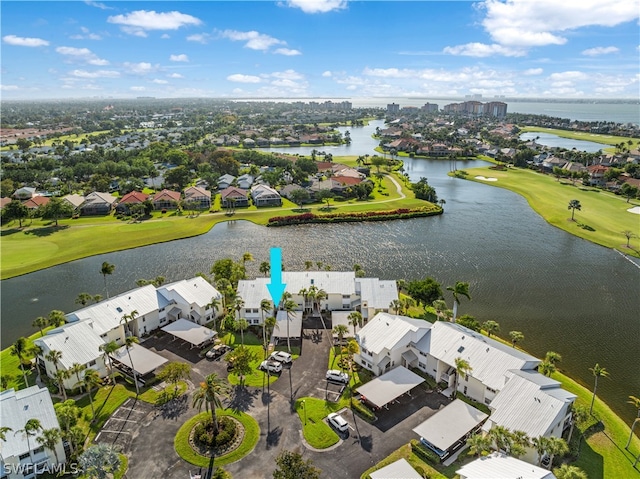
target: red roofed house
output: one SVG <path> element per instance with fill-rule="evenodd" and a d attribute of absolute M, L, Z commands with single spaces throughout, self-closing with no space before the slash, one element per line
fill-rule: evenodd
<path fill-rule="evenodd" d="M 605 186 L 606 182 L 605 174 L 610 168 L 602 165 L 592 165 L 587 167 L 590 179 L 590 184 L 594 186 Z"/>
<path fill-rule="evenodd" d="M 220 192 L 221 196 L 221 202 L 223 207 L 228 207 L 232 206 L 239 207 L 248 206 L 248 196 L 247 191 L 236 187 L 230 186 Z"/>
<path fill-rule="evenodd" d="M 116 211 L 127 214 L 130 212 L 130 206 L 137 204 L 141 204 L 148 199 L 149 195 L 137 191 L 133 191 L 123 196 L 116 207 Z"/>
<path fill-rule="evenodd" d="M 152 200 L 154 207 L 154 209 L 158 210 L 167 209 L 173 209 L 177 208 L 179 202 L 181 197 L 181 193 L 180 192 L 163 189 L 163 190 L 155 194 Z"/>
<path fill-rule="evenodd" d="M 42 206 L 46 205 L 50 200 L 50 198 L 49 197 L 41 196 L 35 196 L 31 198 L 24 201 L 23 202 L 24 205 L 31 210 L 33 210 L 37 209 Z"/>
<path fill-rule="evenodd" d="M 3 209 L 6 205 L 12 201 L 12 199 L 8 197 L 4 197 L 0 198 L 0 210 Z"/>

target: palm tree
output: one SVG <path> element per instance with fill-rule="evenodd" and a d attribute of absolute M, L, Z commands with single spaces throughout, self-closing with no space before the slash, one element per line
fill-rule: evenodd
<path fill-rule="evenodd" d="M 363 319 L 362 314 L 358 311 L 353 311 L 347 316 L 348 324 L 352 326 L 353 326 L 354 336 L 355 338 L 356 332 L 356 327 L 360 327 L 361 328 L 363 324 Z"/>
<path fill-rule="evenodd" d="M 119 323 L 124 324 L 124 329 L 125 337 L 129 336 L 134 334 L 130 327 L 130 323 L 134 321 L 138 317 L 138 313 L 137 310 L 133 310 L 128 314 L 124 314 L 121 319 Z"/>
<path fill-rule="evenodd" d="M 539 365 L 538 368 L 538 372 L 548 377 L 549 377 L 554 373 L 555 373 L 557 369 L 555 365 L 547 360 L 543 360 Z"/>
<path fill-rule="evenodd" d="M 565 464 L 560 465 L 560 467 L 553 470 L 554 474 L 557 479 L 588 479 L 587 474 L 583 470 L 576 466 Z"/>
<path fill-rule="evenodd" d="M 16 341 L 11 347 L 10 354 L 17 357 L 19 362 L 20 367 L 24 378 L 25 387 L 28 387 L 29 385 L 23 363 L 24 357 L 27 351 L 27 339 L 23 337 L 19 337 Z"/>
<path fill-rule="evenodd" d="M 637 410 L 637 416 L 632 424 L 629 438 L 625 447 L 628 450 L 633 436 L 636 425 L 640 423 L 640 398 L 637 397 L 630 394 L 629 398 L 628 403 L 633 405 Z"/>
<path fill-rule="evenodd" d="M 216 321 L 217 311 L 220 306 L 220 299 L 217 298 L 219 297 L 212 297 L 210 302 L 206 305 L 206 309 L 212 308 L 212 316 L 214 323 L 214 330 L 217 330 L 216 323 Z"/>
<path fill-rule="evenodd" d="M 65 401 L 67 400 L 66 389 L 63 382 L 71 377 L 71 372 L 65 369 L 61 369 L 56 371 L 55 374 L 56 381 L 57 381 L 60 387 L 62 392 L 63 398 Z"/>
<path fill-rule="evenodd" d="M 290 331 L 289 333 L 291 319 L 298 304 L 294 301 L 289 299 L 283 303 L 283 310 L 286 311 L 287 319 L 287 344 L 288 352 L 291 353 L 290 338 Z"/>
<path fill-rule="evenodd" d="M 236 319 L 235 324 L 236 330 L 239 330 L 241 333 L 241 343 L 243 347 L 244 345 L 244 340 L 243 331 L 248 328 L 248 322 L 245 318 L 241 318 L 237 320 Z"/>
<path fill-rule="evenodd" d="M 459 379 L 461 375 L 467 376 L 473 370 L 469 362 L 461 357 L 457 357 L 454 361 L 456 370 L 455 385 L 453 395 L 454 399 L 458 390 L 459 384 Z"/>
<path fill-rule="evenodd" d="M 32 326 L 38 329 L 39 329 L 40 333 L 41 333 L 41 337 L 45 335 L 44 334 L 43 329 L 47 327 L 49 323 L 47 318 L 43 317 L 44 316 L 39 316 L 33 321 Z"/>
<path fill-rule="evenodd" d="M 572 210 L 572 214 L 571 221 L 574 221 L 574 216 L 575 210 L 581 211 L 581 205 L 579 200 L 574 199 L 569 201 L 568 208 L 570 210 Z"/>
<path fill-rule="evenodd" d="M 259 267 L 259 272 L 263 274 L 266 277 L 270 272 L 270 263 L 266 261 L 265 261 L 261 263 Z"/>
<path fill-rule="evenodd" d="M 89 399 L 92 412 L 92 421 L 95 420 L 95 411 L 93 403 L 92 391 L 94 387 L 98 387 L 102 382 L 98 372 L 93 369 L 87 369 L 84 374 L 82 381 L 75 386 L 81 385 L 80 386 L 85 388 L 88 394 Z"/>
<path fill-rule="evenodd" d="M 589 369 L 592 373 L 595 379 L 592 399 L 589 411 L 589 414 L 592 414 L 598 383 L 598 379 L 601 377 L 609 377 L 609 372 L 604 367 L 600 367 L 597 362 L 594 367 Z"/>
<path fill-rule="evenodd" d="M 266 329 L 265 318 L 265 314 L 271 310 L 271 302 L 267 299 L 263 299 L 260 303 L 260 309 L 261 317 L 263 328 L 263 346 L 265 354 L 265 358 L 266 360 L 267 350 Z"/>
<path fill-rule="evenodd" d="M 140 342 L 136 336 L 128 336 L 125 340 L 125 348 L 127 352 L 131 366 L 134 381 L 136 390 L 136 394 L 139 395 L 139 387 L 138 383 L 136 370 L 131 357 L 130 350 L 134 344 L 138 344 Z"/>
<path fill-rule="evenodd" d="M 342 352 L 347 353 L 350 374 L 349 378 L 349 382 L 353 381 L 353 371 L 354 355 L 359 353 L 360 349 L 358 343 L 352 339 L 347 344 L 343 349 L 342 347 Z M 349 385 L 351 403 L 353 403 L 353 388 Z"/>
<path fill-rule="evenodd" d="M 89 301 L 90 301 L 94 298 L 88 293 L 80 293 L 76 299 L 75 302 L 77 304 L 81 304 L 83 307 L 87 305 Z"/>
<path fill-rule="evenodd" d="M 558 353 L 553 351 L 548 351 L 545 357 L 545 361 L 549 362 L 555 366 L 562 360 L 562 356 Z"/>
<path fill-rule="evenodd" d="M 13 431 L 12 428 L 5 426 L 0 426 L 0 441 L 5 442 L 6 442 L 6 434 L 11 431 Z M 4 463 L 4 458 L 1 453 L 2 453 L 2 448 L 0 444 L 0 462 Z"/>
<path fill-rule="evenodd" d="M 512 347 L 514 347 L 515 348 L 517 343 L 523 341 L 524 339 L 524 335 L 522 332 L 518 331 L 510 331 L 509 334 L 512 343 Z"/>
<path fill-rule="evenodd" d="M 60 463 L 56 448 L 62 437 L 60 429 L 56 428 L 52 428 L 50 429 L 43 429 L 41 435 L 36 438 L 36 441 L 45 448 L 51 450 L 54 454 L 56 460 L 56 464 Z"/>
<path fill-rule="evenodd" d="M 432 302 L 432 306 L 434 307 L 438 320 L 441 320 L 443 316 L 445 311 L 448 309 L 447 306 L 446 302 L 443 300 L 439 299 Z"/>
<path fill-rule="evenodd" d="M 488 337 L 491 337 L 491 333 L 496 334 L 499 332 L 500 328 L 499 323 L 493 320 L 487 320 L 482 324 L 482 328 L 487 332 Z"/>
<path fill-rule="evenodd" d="M 486 456 L 491 451 L 492 445 L 491 439 L 487 436 L 480 433 L 476 433 L 467 439 L 466 443 L 469 448 L 468 454 L 474 456 Z"/>
<path fill-rule="evenodd" d="M 527 448 L 531 446 L 531 440 L 527 434 L 524 431 L 516 430 L 511 433 L 511 441 L 509 453 L 512 456 L 517 458 L 525 454 Z"/>
<path fill-rule="evenodd" d="M 78 459 L 82 471 L 86 474 L 89 479 L 105 479 L 120 469 L 121 461 L 118 452 L 113 445 L 101 443 L 92 446 L 82 453 Z"/>
<path fill-rule="evenodd" d="M 218 424 L 216 408 L 223 408 L 221 400 L 228 397 L 229 391 L 229 385 L 223 379 L 218 377 L 214 372 L 206 377 L 204 382 L 200 383 L 200 388 L 193 393 L 193 406 L 200 411 L 204 403 L 207 412 L 211 411 L 212 418 L 214 426 L 214 434 L 217 435 L 218 431 Z"/>
<path fill-rule="evenodd" d="M 498 452 L 502 451 L 507 452 L 510 448 L 510 442 L 511 438 L 510 431 L 506 427 L 498 425 L 494 425 L 488 434 L 491 440 L 495 442 L 496 448 Z"/>
<path fill-rule="evenodd" d="M 71 367 L 69 369 L 69 373 L 71 374 L 75 374 L 76 376 L 77 381 L 76 386 L 80 384 L 81 387 L 81 380 L 79 374 L 85 370 L 87 368 L 86 365 L 81 364 L 77 363 L 73 363 Z"/>
<path fill-rule="evenodd" d="M 401 300 L 395 299 L 391 301 L 389 305 L 389 310 L 393 310 L 395 314 L 399 314 L 399 312 L 402 306 L 402 305 L 400 301 Z"/>
<path fill-rule="evenodd" d="M 113 353 L 119 349 L 119 347 L 115 341 L 110 341 L 110 342 L 103 344 L 98 349 L 103 352 L 104 357 L 106 358 L 105 365 L 108 361 L 109 367 L 109 379 L 113 374 L 114 370 L 111 355 Z"/>
<path fill-rule="evenodd" d="M 544 436 L 540 436 L 532 439 L 530 444 L 536 449 L 537 455 L 537 466 L 541 466 L 542 459 L 548 447 L 548 438 Z"/>
<path fill-rule="evenodd" d="M 111 264 L 107 262 L 103 262 L 101 266 L 101 268 L 100 273 L 103 275 L 104 279 L 105 286 L 105 290 L 107 294 L 107 298 L 109 298 L 109 292 L 107 286 L 107 279 L 106 281 L 107 275 L 112 275 L 115 269 L 115 265 Z"/>
<path fill-rule="evenodd" d="M 548 438 L 547 447 L 547 452 L 550 457 L 548 469 L 551 469 L 553 462 L 554 457 L 558 455 L 563 456 L 569 452 L 569 447 L 564 439 L 553 436 Z"/>
<path fill-rule="evenodd" d="M 34 344 L 29 348 L 28 353 L 31 355 L 35 358 L 35 366 L 38 379 L 38 382 L 41 382 L 41 369 L 39 365 L 38 358 L 39 357 L 43 355 L 43 348 L 38 344 Z"/>
<path fill-rule="evenodd" d="M 48 320 L 49 324 L 50 325 L 56 328 L 61 326 L 66 323 L 66 318 L 64 312 L 59 310 L 52 310 L 49 314 Z"/>
<path fill-rule="evenodd" d="M 304 262 L 305 268 L 307 271 L 312 267 L 313 263 L 313 262 L 308 260 Z"/>
<path fill-rule="evenodd" d="M 271 337 L 273 331 L 277 324 L 277 319 L 273 316 L 269 316 L 264 319 L 267 335 L 269 337 Z"/>
<path fill-rule="evenodd" d="M 460 302 L 460 296 L 463 296 L 470 300 L 471 298 L 469 292 L 469 283 L 457 281 L 454 286 L 449 286 L 445 289 L 452 292 L 453 297 L 454 301 L 453 316 L 453 322 L 455 322 L 457 317 L 457 309 Z"/>
<path fill-rule="evenodd" d="M 242 261 L 243 265 L 244 266 L 247 261 L 254 261 L 254 259 L 253 255 L 249 252 L 245 252 L 242 257 Z"/>
<path fill-rule="evenodd" d="M 26 423 L 23 429 L 18 430 L 14 434 L 14 436 L 20 432 L 25 438 L 27 442 L 31 462 L 33 462 L 33 458 L 32 449 L 30 445 L 30 438 L 36 436 L 42 429 L 41 421 L 35 418 L 30 418 Z"/>

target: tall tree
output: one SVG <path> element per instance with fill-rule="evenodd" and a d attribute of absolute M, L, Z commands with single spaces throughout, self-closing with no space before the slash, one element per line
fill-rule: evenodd
<path fill-rule="evenodd" d="M 347 320 L 349 325 L 353 326 L 354 336 L 355 338 L 356 332 L 356 327 L 360 327 L 361 328 L 363 324 L 363 319 L 362 314 L 358 311 L 353 311 L 347 316 Z"/>
<path fill-rule="evenodd" d="M 457 357 L 454 361 L 456 370 L 455 384 L 452 398 L 455 398 L 459 387 L 460 376 L 466 376 L 471 373 L 473 369 L 468 361 L 461 357 Z"/>
<path fill-rule="evenodd" d="M 93 388 L 98 387 L 102 382 L 99 374 L 96 370 L 92 369 L 87 369 L 84 374 L 82 381 L 75 386 L 80 386 L 85 388 L 90 401 L 90 405 L 92 413 L 92 421 L 95 420 L 95 411 L 93 403 L 93 398 L 92 396 Z"/>
<path fill-rule="evenodd" d="M 36 441 L 45 448 L 53 452 L 56 460 L 56 464 L 60 463 L 56 448 L 57 444 L 60 442 L 62 437 L 60 429 L 56 428 L 49 429 L 43 429 L 40 436 L 36 437 Z"/>
<path fill-rule="evenodd" d="M 129 336 L 125 338 L 125 348 L 131 365 L 132 373 L 136 390 L 136 396 L 140 395 L 137 375 L 130 352 L 134 344 L 138 344 L 140 342 L 136 336 Z"/>
<path fill-rule="evenodd" d="M 601 367 L 597 362 L 594 367 L 589 369 L 594 377 L 594 386 L 592 399 L 589 411 L 589 414 L 592 414 L 594 404 L 596 396 L 598 381 L 600 377 L 609 377 L 609 372 L 605 369 L 607 368 Z"/>
<path fill-rule="evenodd" d="M 265 277 L 269 274 L 270 270 L 270 263 L 266 261 L 262 261 L 259 267 L 259 272 L 265 276 Z"/>
<path fill-rule="evenodd" d="M 75 302 L 77 304 L 81 304 L 83 307 L 87 305 L 94 298 L 88 293 L 80 293 L 76 299 Z"/>
<path fill-rule="evenodd" d="M 107 275 L 112 275 L 115 269 L 115 265 L 111 264 L 107 262 L 103 262 L 101 266 L 101 268 L 100 272 L 103 276 L 104 278 L 105 289 L 107 296 L 108 299 L 109 297 L 109 293 L 107 285 Z"/>
<path fill-rule="evenodd" d="M 22 372 L 24 381 L 25 387 L 29 386 L 26 373 L 24 366 L 24 358 L 27 351 L 27 339 L 23 337 L 19 337 L 16 341 L 11 347 L 10 354 L 17 357 L 19 362 L 20 368 Z"/>
<path fill-rule="evenodd" d="M 185 380 L 185 381 L 191 378 L 191 367 L 189 364 L 182 362 L 168 362 L 158 375 L 159 378 L 174 385 L 174 395 L 178 393 L 178 385 L 180 381 Z"/>
<path fill-rule="evenodd" d="M 53 219 L 56 227 L 58 226 L 58 222 L 59 218 L 64 217 L 70 217 L 73 213 L 73 209 L 72 205 L 68 202 L 59 198 L 51 198 L 49 202 L 43 207 L 43 217 Z"/>
<path fill-rule="evenodd" d="M 36 418 L 30 418 L 25 424 L 24 428 L 19 430 L 14 433 L 14 436 L 20 432 L 26 440 L 29 451 L 29 456 L 32 464 L 33 462 L 33 453 L 32 448 L 30 442 L 30 438 L 34 437 L 42 430 L 42 426 L 40 420 Z"/>
<path fill-rule="evenodd" d="M 583 470 L 576 466 L 567 464 L 566 463 L 553 470 L 554 475 L 558 479 L 588 479 L 587 474 Z"/>
<path fill-rule="evenodd" d="M 469 283 L 457 281 L 454 286 L 449 286 L 445 289 L 452 292 L 454 302 L 453 315 L 453 322 L 455 322 L 457 317 L 457 310 L 460 303 L 460 297 L 463 296 L 470 300 L 472 299 L 469 293 Z"/>
<path fill-rule="evenodd" d="M 113 361 L 111 355 L 120 348 L 115 341 L 110 341 L 110 342 L 100 345 L 99 349 L 103 354 L 105 365 L 108 363 L 109 367 L 109 379 L 111 380 L 114 373 Z"/>
<path fill-rule="evenodd" d="M 64 312 L 59 310 L 53 310 L 49 313 L 48 320 L 49 325 L 55 328 L 59 327 L 65 324 L 66 318 Z"/>
<path fill-rule="evenodd" d="M 570 200 L 568 205 L 568 209 L 572 211 L 571 221 L 574 221 L 574 217 L 575 211 L 576 210 L 580 211 L 582 206 L 579 200 L 573 199 L 574 200 Z"/>
<path fill-rule="evenodd" d="M 253 255 L 249 252 L 244 252 L 242 258 L 241 258 L 243 266 L 247 264 L 245 263 L 248 261 L 254 261 L 254 259 Z"/>
<path fill-rule="evenodd" d="M 297 303 L 290 299 L 283 302 L 283 309 L 286 313 L 287 317 L 287 344 L 288 352 L 291 353 L 290 334 L 290 323 L 295 313 L 295 309 L 297 308 Z"/>
<path fill-rule="evenodd" d="M 86 365 L 78 363 L 73 363 L 71 367 L 69 369 L 69 373 L 71 374 L 75 374 L 77 381 L 75 386 L 74 387 L 79 385 L 82 386 L 81 382 L 80 373 L 86 370 Z"/>
<path fill-rule="evenodd" d="M 216 412 L 216 408 L 223 408 L 222 399 L 227 398 L 230 390 L 229 385 L 223 379 L 218 377 L 215 373 L 207 375 L 204 382 L 200 383 L 200 388 L 193 393 L 193 406 L 201 411 L 203 404 L 207 412 L 211 411 L 211 414 L 214 427 L 214 435 L 218 433 L 218 421 Z"/>
<path fill-rule="evenodd" d="M 44 317 L 40 316 L 41 317 L 38 317 L 33 321 L 32 326 L 40 330 L 41 338 L 44 334 L 43 329 L 47 327 L 48 325 L 48 319 Z"/>
<path fill-rule="evenodd" d="M 491 440 L 488 436 L 481 433 L 476 433 L 467 439 L 466 443 L 469 449 L 468 454 L 474 456 L 486 456 L 491 452 L 492 446 Z"/>
<path fill-rule="evenodd" d="M 268 313 L 272 309 L 271 302 L 267 299 L 263 299 L 260 303 L 260 311 L 263 329 L 263 346 L 265 359 L 266 359 L 268 347 L 267 344 L 266 328 L 265 317 L 265 313 Z"/>
<path fill-rule="evenodd" d="M 518 343 L 524 340 L 524 335 L 522 332 L 518 331 L 510 331 L 509 334 L 510 339 L 513 347 L 515 348 L 517 343 Z"/>
<path fill-rule="evenodd" d="M 9 220 L 17 219 L 19 222 L 19 228 L 22 228 L 23 224 L 22 225 L 23 220 L 29 217 L 30 212 L 26 205 L 24 205 L 21 201 L 17 200 L 13 200 L 5 206 L 2 211 L 2 216 Z"/>
<path fill-rule="evenodd" d="M 283 450 L 276 458 L 277 469 L 273 473 L 273 479 L 320 479 L 321 470 L 313 465 L 313 463 L 311 459 L 304 460 L 302 455 L 298 452 L 294 452 Z"/>
<path fill-rule="evenodd" d="M 541 467 L 542 460 L 547 449 L 548 445 L 548 438 L 544 436 L 540 436 L 538 437 L 532 438 L 531 442 L 532 446 L 536 449 L 537 455 L 537 465 Z"/>
<path fill-rule="evenodd" d="M 636 397 L 637 396 L 630 395 L 627 402 L 632 405 L 637 409 L 637 415 L 632 424 L 629 438 L 625 447 L 628 450 L 631 443 L 635 428 L 640 422 L 640 398 Z"/>
<path fill-rule="evenodd" d="M 353 389 L 354 389 L 351 385 L 352 380 L 355 383 L 353 376 L 354 356 L 360 352 L 360 348 L 356 340 L 352 339 L 348 341 L 346 346 L 342 348 L 342 353 L 346 354 L 347 356 L 350 374 L 349 379 L 350 400 L 353 404 Z"/>
<path fill-rule="evenodd" d="M 121 318 L 120 323 L 124 325 L 124 329 L 125 337 L 130 336 L 135 334 L 131 327 L 131 323 L 135 321 L 139 314 L 137 310 L 133 310 L 128 314 L 124 314 Z"/>
<path fill-rule="evenodd" d="M 82 471 L 87 475 L 89 479 L 106 479 L 119 470 L 121 463 L 120 457 L 114 446 L 104 443 L 100 443 L 90 447 L 79 456 L 78 461 Z"/>
<path fill-rule="evenodd" d="M 499 323 L 493 320 L 487 320 L 482 324 L 482 328 L 487 332 L 488 337 L 491 337 L 491 334 L 497 334 L 498 331 L 499 333 L 500 328 Z"/>
<path fill-rule="evenodd" d="M 548 469 L 551 469 L 553 461 L 556 456 L 564 456 L 569 452 L 569 448 L 565 440 L 561 438 L 552 436 L 548 438 L 546 453 L 547 452 L 550 457 Z"/>

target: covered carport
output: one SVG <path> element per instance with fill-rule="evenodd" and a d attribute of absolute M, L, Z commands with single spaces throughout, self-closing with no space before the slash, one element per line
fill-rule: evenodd
<path fill-rule="evenodd" d="M 133 377 L 134 370 L 139 383 L 145 384 L 143 378 L 151 373 L 169 361 L 167 359 L 137 344 L 133 344 L 128 347 L 123 346 L 111 354 L 110 357 L 115 364 L 116 368 L 128 375 Z"/>
<path fill-rule="evenodd" d="M 404 394 L 409 394 L 412 389 L 426 380 L 403 366 L 398 366 L 390 371 L 366 383 L 358 388 L 357 391 L 361 395 L 361 399 L 369 403 L 378 408 L 384 407 L 388 409 L 388 404 L 392 402 Z"/>
<path fill-rule="evenodd" d="M 412 430 L 420 436 L 421 442 L 435 452 L 442 460 L 449 456 L 466 444 L 466 439 L 476 431 L 488 417 L 488 415 L 459 399 L 457 399 L 445 407 Z"/>
<path fill-rule="evenodd" d="M 292 339 L 300 339 L 302 335 L 302 312 L 296 311 L 289 313 L 285 311 L 279 310 L 276 316 L 276 325 L 273 331 L 272 338 L 278 340 L 282 339 L 286 340 L 287 336 Z"/>
<path fill-rule="evenodd" d="M 190 348 L 196 347 L 201 348 L 213 342 L 217 333 L 210 329 L 183 318 L 182 318 L 162 328 L 162 331 L 166 332 L 174 336 L 174 339 L 180 339 L 190 344 Z"/>

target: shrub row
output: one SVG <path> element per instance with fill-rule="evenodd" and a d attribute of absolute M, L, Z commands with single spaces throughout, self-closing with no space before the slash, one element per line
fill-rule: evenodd
<path fill-rule="evenodd" d="M 376 420 L 375 414 L 365 405 L 358 399 L 354 399 L 352 407 L 355 413 L 356 413 L 368 422 L 372 422 Z"/>
<path fill-rule="evenodd" d="M 440 463 L 440 458 L 432 451 L 425 446 L 419 441 L 413 438 L 410 442 L 412 451 L 415 454 L 422 460 L 436 465 Z"/>
<path fill-rule="evenodd" d="M 312 213 L 306 213 L 298 215 L 272 217 L 268 221 L 267 226 L 282 226 L 313 223 L 329 223 L 348 222 L 371 221 L 381 221 L 430 216 L 442 213 L 442 209 L 437 207 L 424 207 L 420 208 L 412 209 L 403 208 L 387 211 L 350 212 L 346 213 L 335 213 L 319 215 Z"/>

